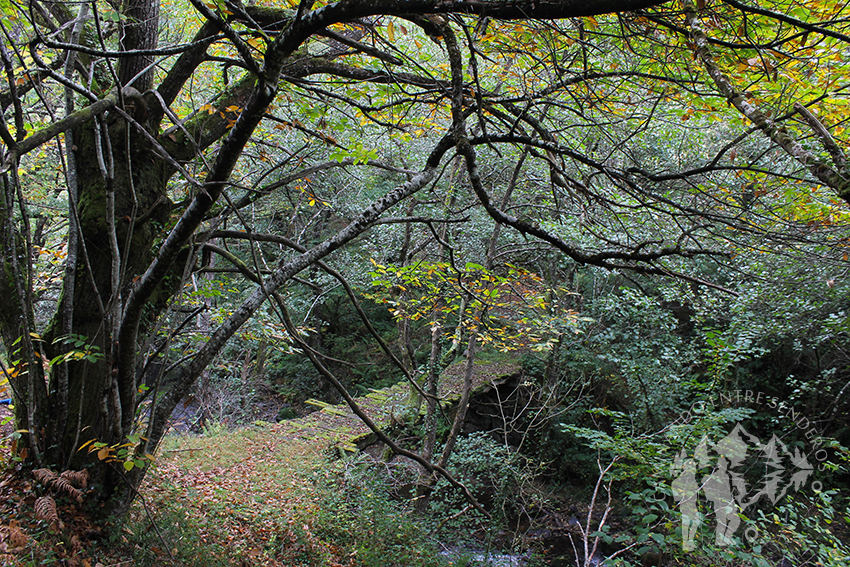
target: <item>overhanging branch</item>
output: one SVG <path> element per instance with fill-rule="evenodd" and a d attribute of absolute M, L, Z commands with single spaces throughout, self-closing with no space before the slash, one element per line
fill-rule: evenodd
<path fill-rule="evenodd" d="M 686 17 L 690 28 L 696 54 L 706 69 L 718 89 L 734 107 L 764 133 L 767 137 L 800 163 L 816 178 L 827 186 L 832 188 L 844 200 L 850 204 L 850 177 L 845 169 L 836 164 L 837 170 L 831 167 L 809 151 L 793 138 L 791 134 L 736 88 L 729 77 L 721 70 L 712 53 L 707 35 L 692 0 L 686 0 L 684 4 Z"/>

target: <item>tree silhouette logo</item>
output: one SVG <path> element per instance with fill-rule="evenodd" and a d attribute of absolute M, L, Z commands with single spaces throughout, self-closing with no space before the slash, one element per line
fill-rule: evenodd
<path fill-rule="evenodd" d="M 737 424 L 727 436 L 712 444 L 705 434 L 690 457 L 684 449 L 677 457 L 673 469 L 673 479 L 671 486 L 681 512 L 683 545 L 685 552 L 695 549 L 696 536 L 702 520 L 698 509 L 700 492 L 712 504 L 716 521 L 715 544 L 721 547 L 730 545 L 740 525 L 740 514 L 764 498 L 775 504 L 791 490 L 799 491 L 813 472 L 813 467 L 798 447 L 793 452 L 774 434 L 768 442 L 764 443 Z M 764 476 L 755 486 L 747 487 L 744 474 L 752 469 L 755 462 L 760 470 L 765 470 Z"/>

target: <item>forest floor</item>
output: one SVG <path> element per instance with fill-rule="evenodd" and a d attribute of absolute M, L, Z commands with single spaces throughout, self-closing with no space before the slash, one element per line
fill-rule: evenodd
<path fill-rule="evenodd" d="M 381 545 L 391 546 L 385 553 L 410 555 L 408 565 L 447 564 L 426 541 L 428 536 L 409 516 L 388 500 L 378 498 L 346 480 L 355 461 L 335 458 L 367 445 L 372 432 L 344 405 L 314 404 L 321 408 L 305 417 L 274 424 L 263 422 L 235 430 L 211 424 L 201 435 L 177 434 L 165 438 L 154 467 L 149 471 L 126 525 L 108 532 L 96 528 L 73 501 L 59 502 L 59 523 L 35 518 L 35 501 L 44 489 L 13 466 L 6 470 L 0 484 L 0 565 L 31 565 L 50 564 L 89 567 L 128 565 L 260 565 L 274 567 L 305 565 L 362 565 L 367 554 L 381 553 Z M 359 406 L 381 427 L 390 427 L 409 413 L 409 386 L 401 384 L 357 398 Z M 486 361 L 475 366 L 474 390 L 518 372 L 516 365 Z M 462 364 L 445 373 L 443 397 L 450 402 L 458 400 L 463 379 Z M 338 506 L 341 493 L 358 501 L 357 507 L 372 510 L 364 532 L 362 518 L 348 517 Z M 9 461 L 8 444 L 0 458 Z"/>
<path fill-rule="evenodd" d="M 442 567 L 465 564 L 489 544 L 475 535 L 481 526 L 461 509 L 444 514 L 441 520 L 411 512 L 410 501 L 393 479 L 417 477 L 418 467 L 403 459 L 385 460 L 381 450 L 354 451 L 369 444 L 372 435 L 347 406 L 312 403 L 320 409 L 304 417 L 273 423 L 259 421 L 234 430 L 222 424 L 209 424 L 201 434 L 174 432 L 165 438 L 125 524 L 111 527 L 96 526 L 76 501 L 57 497 L 58 522 L 36 518 L 37 499 L 47 493 L 34 476 L 11 459 L 10 444 L 0 442 L 0 501 L 0 566 L 62 565 L 72 567 L 144 567 L 177 566 L 220 567 L 346 567 L 391 566 Z M 581 544 L 581 524 L 588 524 L 592 486 L 551 494 L 537 510 L 536 524 L 506 529 L 523 535 L 502 547 L 517 543 L 521 553 L 533 548 L 551 565 L 572 565 L 581 552 L 570 544 Z M 394 433 L 395 421 L 409 416 L 409 387 L 398 385 L 358 397 L 358 403 L 376 423 Z M 625 559 L 645 565 L 698 565 L 702 566 L 789 565 L 785 557 L 813 555 L 771 543 L 769 563 L 742 562 L 739 557 L 689 556 L 687 562 L 666 560 L 660 554 L 624 555 Z M 518 367 L 503 362 L 483 361 L 475 367 L 474 388 L 481 393 L 491 384 L 516 374 Z M 595 519 L 612 510 L 607 522 L 612 534 L 634 534 L 634 520 L 615 512 L 619 505 L 596 502 Z M 477 543 L 459 545 L 451 539 L 435 540 L 440 524 L 459 516 L 465 531 L 477 538 Z M 463 378 L 462 365 L 455 365 L 444 374 L 445 397 L 456 400 Z M 775 539 L 781 542 L 796 534 L 777 523 Z M 449 550 L 467 554 L 456 559 L 444 553 Z M 0 422 L 9 415 L 7 408 L 0 406 Z M 811 503 L 804 518 L 816 511 Z M 12 430 L 7 421 L 2 437 Z M 511 562 L 517 555 L 501 555 Z M 838 536 L 846 541 L 846 528 Z"/>

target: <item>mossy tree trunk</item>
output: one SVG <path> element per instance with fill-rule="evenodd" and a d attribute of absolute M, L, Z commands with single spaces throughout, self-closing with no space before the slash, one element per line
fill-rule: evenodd
<path fill-rule="evenodd" d="M 156 159 L 148 140 L 121 120 L 116 120 L 111 126 L 98 128 L 91 122 L 75 132 L 79 185 L 78 219 L 83 244 L 76 260 L 77 266 L 71 313 L 73 318 L 70 328 L 74 339 L 84 342 L 83 349 L 94 353 L 94 360 L 66 362 L 67 392 L 58 380 L 59 372 L 51 373 L 50 392 L 56 403 L 64 403 L 65 408 L 56 408 L 55 414 L 68 416 L 54 422 L 48 436 L 54 453 L 48 460 L 72 469 L 83 468 L 93 457 L 75 449 L 92 440 L 113 445 L 122 443 L 132 432 L 132 423 L 136 416 L 125 416 L 128 406 L 135 413 L 135 400 L 122 401 L 115 364 L 117 350 L 116 333 L 120 320 L 124 298 L 133 282 L 150 264 L 155 243 L 168 223 L 171 205 L 166 193 L 166 184 L 173 171 L 162 160 Z M 59 310 L 45 336 L 45 351 L 52 358 L 66 352 L 70 345 L 61 339 L 66 313 Z M 118 480 L 110 467 L 101 467 L 102 479 L 109 494 Z M 152 321 L 165 304 L 161 300 L 150 303 L 146 318 Z M 112 166 L 105 176 L 98 163 L 111 160 Z M 179 278 L 171 277 L 161 284 L 166 288 L 173 288 Z M 101 134 L 99 145 L 95 137 Z"/>

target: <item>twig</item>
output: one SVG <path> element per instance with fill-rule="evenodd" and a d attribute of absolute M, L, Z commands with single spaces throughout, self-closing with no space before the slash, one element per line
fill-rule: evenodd
<path fill-rule="evenodd" d="M 471 504 L 467 504 L 463 509 L 451 516 L 442 520 L 438 526 L 436 531 L 441 530 L 444 525 L 450 521 L 456 519 L 464 514 L 468 510 L 473 507 Z"/>

